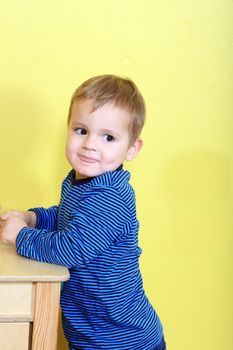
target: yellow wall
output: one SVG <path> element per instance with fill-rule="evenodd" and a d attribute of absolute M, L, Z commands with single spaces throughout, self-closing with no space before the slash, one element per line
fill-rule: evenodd
<path fill-rule="evenodd" d="M 133 183 L 137 192 L 138 211 L 141 222 L 140 243 L 143 249 L 141 261 L 145 287 L 163 322 L 169 350 L 233 349 L 233 318 L 232 245 L 233 241 L 232 196 L 233 107 L 232 96 L 233 79 L 232 28 L 233 4 L 231 0 L 182 1 L 163 1 L 107 0 L 91 1 L 63 0 L 45 1 L 13 0 L 2 2 L 0 13 L 1 72 L 0 87 L 0 116 L 1 170 L 0 201 L 5 210 L 12 208 L 24 209 L 33 206 L 41 205 L 48 206 L 58 201 L 61 180 L 69 169 L 63 154 L 66 132 L 66 116 L 71 92 L 84 80 L 96 74 L 111 73 L 129 76 L 137 83 L 145 97 L 148 107 L 148 120 L 144 131 L 145 147 L 137 160 L 127 166 L 132 170 Z"/>

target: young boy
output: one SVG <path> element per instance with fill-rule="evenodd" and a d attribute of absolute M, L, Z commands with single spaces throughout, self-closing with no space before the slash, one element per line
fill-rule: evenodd
<path fill-rule="evenodd" d="M 124 160 L 134 160 L 142 146 L 140 134 L 145 118 L 145 107 L 143 98 L 134 83 L 130 80 L 111 75 L 104 75 L 92 78 L 82 84 L 75 92 L 71 100 L 68 121 L 68 134 L 66 148 L 66 156 L 72 168 L 62 185 L 60 204 L 49 208 L 35 208 L 26 212 L 18 211 L 10 211 L 1 215 L 0 238 L 15 244 L 18 254 L 40 261 L 64 265 L 69 268 L 70 278 L 64 285 L 61 295 L 61 303 L 63 318 L 63 327 L 70 349 L 115 350 L 165 350 L 161 321 L 144 293 L 138 260 L 142 250 L 138 246 L 138 230 L 139 226 L 136 214 L 134 191 L 129 183 L 130 174 L 121 167 Z"/>

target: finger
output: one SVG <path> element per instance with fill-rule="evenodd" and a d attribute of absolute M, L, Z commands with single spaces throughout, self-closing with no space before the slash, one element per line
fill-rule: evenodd
<path fill-rule="evenodd" d="M 0 214 L 0 219 L 3 221 L 7 220 L 9 218 L 9 214 L 6 212 L 7 213 Z"/>
<path fill-rule="evenodd" d="M 2 220 L 6 220 L 12 217 L 16 217 L 17 216 L 15 212 L 13 211 L 9 211 L 5 212 L 1 214 L 0 213 L 0 217 Z"/>
<path fill-rule="evenodd" d="M 4 220 L 0 220 L 0 230 L 1 230 L 5 227 L 6 221 L 7 220 L 2 221 Z"/>

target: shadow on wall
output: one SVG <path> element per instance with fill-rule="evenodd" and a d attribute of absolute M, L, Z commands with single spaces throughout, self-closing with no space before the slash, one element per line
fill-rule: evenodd
<path fill-rule="evenodd" d="M 36 202 L 31 204 L 38 204 L 43 201 L 43 185 L 40 180 L 39 172 L 43 172 L 49 164 L 46 165 L 44 159 L 48 160 L 47 151 L 52 147 L 53 137 L 51 133 L 52 125 L 51 112 L 52 114 L 51 106 L 49 106 L 43 95 L 35 91 L 29 94 L 30 89 L 24 92 L 23 88 L 12 87 L 1 91 L 0 109 L 1 121 L 0 135 L 1 151 L 0 155 L 1 167 L 1 195 L 6 198 L 6 203 L 7 209 L 14 208 L 16 202 L 20 207 L 31 201 L 33 190 L 36 195 Z"/>

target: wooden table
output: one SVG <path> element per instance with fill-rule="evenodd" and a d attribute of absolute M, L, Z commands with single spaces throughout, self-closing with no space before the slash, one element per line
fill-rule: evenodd
<path fill-rule="evenodd" d="M 43 263 L 28 259 L 17 255 L 14 247 L 8 243 L 0 242 L 0 349 L 5 350 L 56 350 L 57 344 L 57 333 L 59 313 L 60 288 L 61 282 L 69 279 L 69 273 L 67 268 L 58 265 Z"/>

